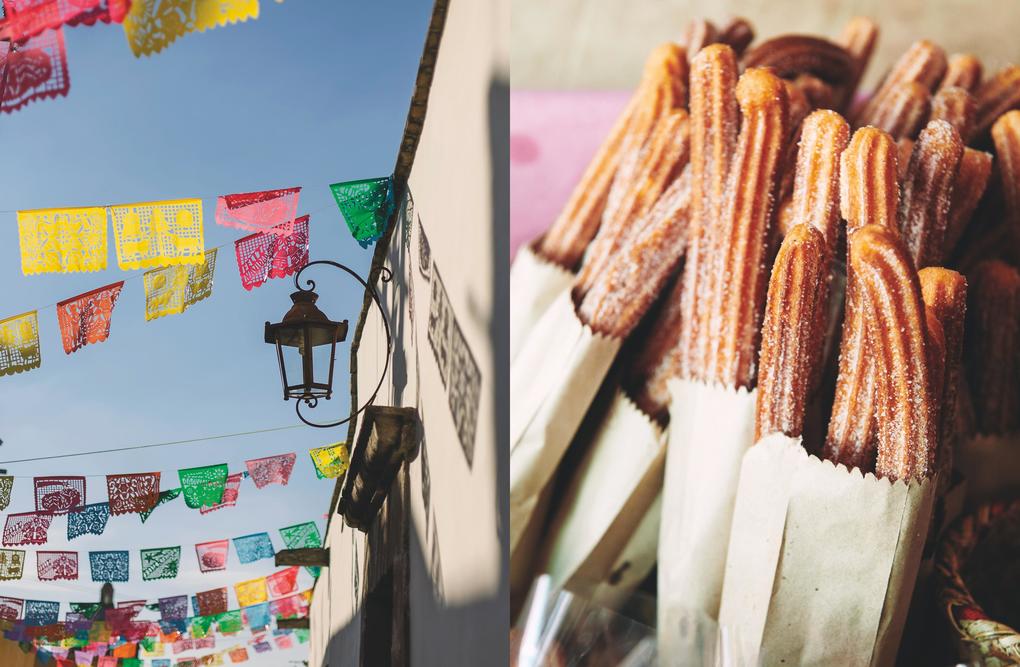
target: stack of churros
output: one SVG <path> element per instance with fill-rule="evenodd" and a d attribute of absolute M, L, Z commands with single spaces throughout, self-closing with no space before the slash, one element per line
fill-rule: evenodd
<path fill-rule="evenodd" d="M 690 22 L 679 44 L 660 45 L 649 57 L 638 87 L 555 223 L 518 258 L 511 289 L 525 306 L 511 363 L 511 541 L 513 582 L 547 571 L 557 586 L 583 589 L 608 605 L 619 601 L 657 565 L 660 656 L 677 655 L 679 620 L 697 610 L 735 629 L 745 656 L 771 664 L 893 662 L 925 545 L 952 516 L 949 499 L 980 498 L 1020 484 L 1020 66 L 1010 66 L 986 76 L 982 62 L 972 54 L 948 54 L 932 40 L 918 40 L 894 61 L 870 96 L 858 90 L 880 34 L 876 23 L 858 16 L 834 38 L 786 34 L 758 41 L 748 20 Z"/>

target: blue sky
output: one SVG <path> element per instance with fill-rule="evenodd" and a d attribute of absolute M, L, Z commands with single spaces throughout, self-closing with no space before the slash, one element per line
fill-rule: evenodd
<path fill-rule="evenodd" d="M 386 175 L 393 167 L 431 7 L 427 0 L 355 3 L 320 0 L 262 1 L 258 20 L 185 36 L 156 56 L 134 59 L 119 25 L 65 29 L 71 86 L 69 97 L 33 103 L 12 115 L 0 115 L 0 141 L 6 156 L 0 167 L 0 319 L 39 307 L 42 368 L 0 379 L 0 460 L 11 460 L 294 425 L 293 403 L 283 402 L 274 355 L 262 339 L 264 321 L 278 321 L 289 305 L 290 280 L 275 280 L 249 293 L 240 286 L 232 242 L 247 232 L 214 224 L 216 195 L 302 185 L 300 213 L 311 214 L 311 257 L 337 259 L 366 274 L 371 251 L 361 249 L 348 235 L 327 187 L 330 182 Z M 81 580 L 55 585 L 36 581 L 34 552 L 28 554 L 24 580 L 0 583 L 0 595 L 63 601 L 88 601 L 99 596 L 85 566 L 88 550 L 130 549 L 131 582 L 117 585 L 117 599 L 149 599 L 225 586 L 274 571 L 271 559 L 241 566 L 232 552 L 226 573 L 199 574 L 193 544 L 268 530 L 280 549 L 279 527 L 315 519 L 322 530 L 333 481 L 316 479 L 306 450 L 344 438 L 346 430 L 301 428 L 269 434 L 121 453 L 5 465 L 17 478 L 9 512 L 32 511 L 32 475 L 85 474 L 88 502 L 105 501 L 105 473 L 162 471 L 164 489 L 178 486 L 176 469 L 224 462 L 237 472 L 247 459 L 297 450 L 299 458 L 289 486 L 258 490 L 246 479 L 237 506 L 202 516 L 177 501 L 162 508 L 143 526 L 135 515 L 111 517 L 104 535 L 65 542 L 65 518 L 54 519 L 47 548 L 79 550 L 83 568 Z M 145 322 L 141 271 L 120 272 L 111 243 L 106 272 L 25 276 L 21 272 L 15 209 L 99 205 L 184 197 L 203 198 L 206 247 L 228 244 L 219 251 L 213 296 L 182 314 Z M 122 279 L 128 280 L 114 311 L 110 340 L 65 356 L 52 303 Z M 350 278 L 324 270 L 316 274 L 322 310 L 335 319 L 356 319 L 362 291 Z M 182 576 L 163 584 L 140 581 L 138 548 L 182 545 Z M 347 415 L 346 343 L 337 358 L 339 395 L 317 411 L 325 418 Z M 303 588 L 312 581 L 302 572 Z"/>

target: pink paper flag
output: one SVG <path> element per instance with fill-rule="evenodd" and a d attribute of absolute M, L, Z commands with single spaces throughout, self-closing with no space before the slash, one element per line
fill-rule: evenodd
<path fill-rule="evenodd" d="M 266 582 L 270 597 L 275 598 L 291 594 L 296 590 L 297 584 L 298 566 L 293 566 L 280 571 L 266 577 Z"/>
<path fill-rule="evenodd" d="M 79 572 L 78 563 L 78 553 L 74 551 L 37 551 L 37 573 L 40 581 L 70 580 L 77 580 Z"/>
<path fill-rule="evenodd" d="M 256 487 L 260 489 L 271 484 L 287 485 L 296 460 L 296 453 L 289 453 L 245 461 L 248 471 Z"/>
<path fill-rule="evenodd" d="M 225 570 L 226 566 L 229 547 L 229 540 L 217 540 L 198 544 L 195 546 L 201 572 L 208 572 Z"/>
<path fill-rule="evenodd" d="M 20 44 L 15 44 L 15 51 L 11 51 L 11 42 L 0 41 L 0 72 L 5 70 L 6 84 L 0 92 L 0 111 L 10 113 L 33 101 L 67 95 L 69 88 L 69 82 L 65 48 L 62 29 L 44 31 Z"/>
<path fill-rule="evenodd" d="M 235 254 L 243 287 L 248 291 L 263 284 L 270 278 L 282 278 L 297 272 L 308 263 L 309 251 L 309 217 L 307 215 L 283 226 L 293 230 L 286 235 L 275 233 L 275 229 L 250 235 L 235 241 Z"/>
<path fill-rule="evenodd" d="M 215 216 L 217 224 L 255 231 L 268 231 L 272 229 L 274 234 L 289 235 L 292 231 L 283 224 L 295 220 L 301 187 L 219 196 Z"/>

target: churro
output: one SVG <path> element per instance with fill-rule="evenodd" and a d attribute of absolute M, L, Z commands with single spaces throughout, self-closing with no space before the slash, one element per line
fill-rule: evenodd
<path fill-rule="evenodd" d="M 945 236 L 951 195 L 963 149 L 963 144 L 955 128 L 945 120 L 933 120 L 924 128 L 914 146 L 903 185 L 899 206 L 899 228 L 915 267 L 920 268 L 941 264 L 945 253 Z"/>
<path fill-rule="evenodd" d="M 854 132 L 849 145 L 841 157 L 840 180 L 840 205 L 842 217 L 847 221 L 847 235 L 866 224 L 877 224 L 897 230 L 898 187 L 897 176 L 897 145 L 887 133 L 872 127 L 865 127 Z"/>
<path fill-rule="evenodd" d="M 713 290 L 714 274 L 709 270 L 713 255 L 713 229 L 718 221 L 740 121 L 736 98 L 737 66 L 735 54 L 729 46 L 716 44 L 706 48 L 698 53 L 691 65 L 690 100 L 691 126 L 692 224 L 682 279 L 681 296 L 681 337 L 676 354 L 676 362 L 682 375 L 690 379 L 704 379 L 708 339 L 709 306 L 708 297 Z"/>
<path fill-rule="evenodd" d="M 951 443 L 955 434 L 957 397 L 961 371 L 967 292 L 967 280 L 959 273 L 942 267 L 928 267 L 918 272 L 923 302 L 934 314 L 941 324 L 945 348 L 944 377 L 941 392 L 940 442 Z"/>
<path fill-rule="evenodd" d="M 971 54 L 954 54 L 949 57 L 945 74 L 940 84 L 940 89 L 948 87 L 960 87 L 972 93 L 980 86 L 983 72 L 982 62 L 975 56 Z"/>
<path fill-rule="evenodd" d="M 1000 177 L 1000 182 L 1005 208 L 1007 226 L 1014 248 L 1020 248 L 1020 110 L 1013 110 L 1004 114 L 997 120 L 992 128 L 992 136 L 995 146 Z"/>
<path fill-rule="evenodd" d="M 742 54 L 753 40 L 755 35 L 753 27 L 745 18 L 737 17 L 732 20 L 719 30 L 717 41 L 729 45 L 738 56 Z"/>
<path fill-rule="evenodd" d="M 803 73 L 811 74 L 830 84 L 838 85 L 847 83 L 852 75 L 853 63 L 851 56 L 840 46 L 828 40 L 812 36 L 794 35 L 784 35 L 767 40 L 754 48 L 744 56 L 744 65 L 748 68 L 770 68 L 780 77 L 794 77 Z"/>
<path fill-rule="evenodd" d="M 1020 337 L 1020 271 L 1000 260 L 988 260 L 978 264 L 970 275 L 970 294 L 966 332 L 968 352 L 968 378 L 976 416 L 978 431 L 983 434 L 1000 434 L 1013 431 L 1020 427 L 1020 396 L 1018 392 L 1018 360 L 1017 353 Z"/>
<path fill-rule="evenodd" d="M 993 158 L 990 153 L 973 149 L 968 147 L 963 152 L 953 187 L 945 239 L 945 252 L 947 256 L 954 251 L 985 191 L 992 169 Z"/>
<path fill-rule="evenodd" d="M 957 130 L 964 144 L 966 144 L 972 128 L 976 111 L 976 103 L 972 95 L 965 88 L 954 86 L 940 88 L 932 100 L 931 112 L 929 120 L 946 120 Z"/>
<path fill-rule="evenodd" d="M 830 251 L 834 253 L 837 240 L 839 219 L 840 157 L 848 145 L 850 134 L 848 123 L 838 113 L 828 110 L 817 110 L 805 119 L 801 130 L 791 205 L 792 225 L 803 223 L 811 225 L 821 233 Z"/>
<path fill-rule="evenodd" d="M 869 346 L 875 365 L 876 422 L 878 441 L 875 469 L 877 476 L 893 479 L 918 480 L 928 477 L 933 469 L 936 440 L 935 405 L 931 391 L 926 334 L 926 319 L 918 278 L 904 245 L 897 239 L 895 231 L 879 225 L 866 225 L 852 234 L 849 240 L 851 279 L 859 283 Z"/>
<path fill-rule="evenodd" d="M 883 103 L 876 106 L 868 117 L 867 124 L 885 131 L 895 139 L 914 138 L 930 114 L 931 104 L 931 94 L 925 86 L 917 82 L 907 81 L 892 86 L 883 97 Z"/>
<path fill-rule="evenodd" d="M 821 232 L 810 224 L 801 223 L 793 227 L 780 246 L 771 274 L 762 328 L 756 411 L 756 441 L 765 435 L 779 431 L 791 437 L 799 437 L 803 431 L 805 412 L 820 358 L 823 333 L 816 324 L 826 311 L 828 267 L 831 254 L 827 241 Z"/>
<path fill-rule="evenodd" d="M 999 71 L 995 76 L 981 84 L 974 94 L 977 106 L 972 137 L 977 138 L 984 138 L 987 132 L 1000 116 L 1020 106 L 1020 66 L 1010 65 Z"/>
<path fill-rule="evenodd" d="M 769 237 L 773 202 L 772 196 L 778 175 L 779 156 L 788 131 L 788 103 L 783 82 L 766 68 L 750 68 L 741 76 L 737 88 L 737 96 L 742 114 L 742 125 L 728 181 L 726 204 L 716 232 L 718 254 L 714 269 L 719 280 L 711 301 L 710 355 L 707 360 L 710 378 L 727 387 L 751 387 L 754 379 L 757 346 L 768 278 L 765 258 Z"/>
<path fill-rule="evenodd" d="M 857 16 L 851 19 L 846 25 L 837 41 L 846 51 L 851 58 L 852 66 L 851 73 L 846 83 L 841 87 L 839 97 L 839 108 L 846 111 L 850 104 L 872 55 L 879 31 L 877 24 L 869 18 Z"/>
<path fill-rule="evenodd" d="M 702 19 L 694 19 L 689 22 L 680 38 L 680 43 L 686 50 L 688 59 L 692 61 L 697 53 L 706 47 L 719 41 L 718 37 L 719 33 L 715 25 L 710 21 Z"/>
<path fill-rule="evenodd" d="M 915 83 L 930 92 L 942 78 L 947 66 L 946 56 L 941 48 L 926 39 L 913 43 L 890 69 L 882 83 L 868 102 L 854 120 L 856 126 L 872 125 L 879 126 L 875 121 L 881 109 L 889 106 L 889 97 L 896 89 L 903 90 L 904 84 Z"/>

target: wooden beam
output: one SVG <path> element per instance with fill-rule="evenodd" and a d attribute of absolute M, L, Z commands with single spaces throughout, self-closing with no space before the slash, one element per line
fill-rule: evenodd
<path fill-rule="evenodd" d="M 276 566 L 289 566 L 293 565 L 327 567 L 329 566 L 329 548 L 301 548 L 299 549 L 289 549 L 276 552 L 275 559 Z"/>
<path fill-rule="evenodd" d="M 303 618 L 283 619 L 277 619 L 277 625 L 278 629 L 309 629 L 310 625 L 308 616 Z"/>

